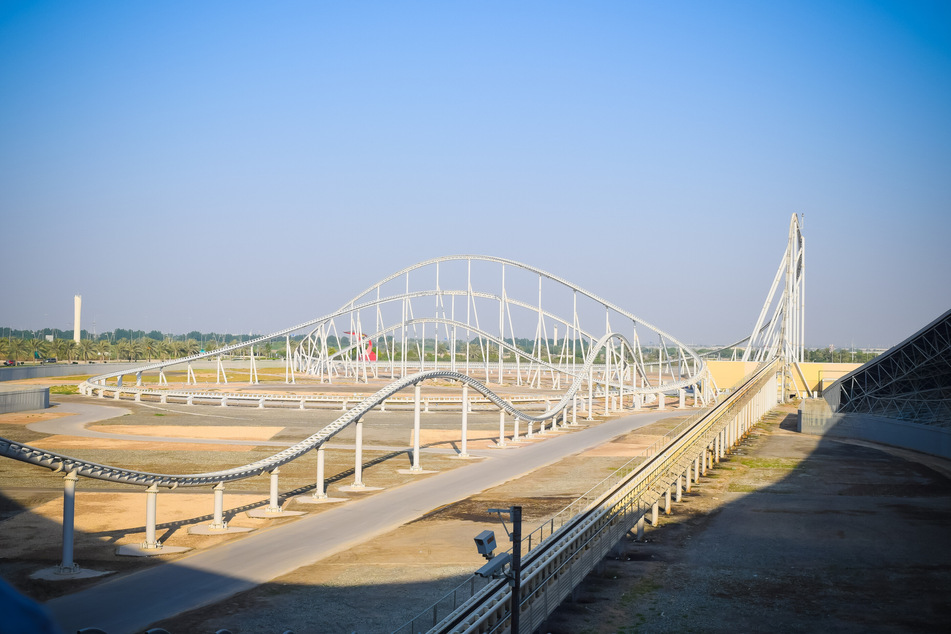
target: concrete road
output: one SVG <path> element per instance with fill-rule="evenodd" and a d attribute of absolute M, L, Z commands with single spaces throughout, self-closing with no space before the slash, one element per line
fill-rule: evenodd
<path fill-rule="evenodd" d="M 564 433 L 534 444 L 511 450 L 484 452 L 489 458 L 444 473 L 438 474 L 284 525 L 263 530 L 237 541 L 189 556 L 168 564 L 111 579 L 86 590 L 52 600 L 47 604 L 66 633 L 84 627 L 98 627 L 112 634 L 140 630 L 152 623 L 184 611 L 210 604 L 343 550 L 417 518 L 436 508 L 467 497 L 570 455 L 601 444 L 628 432 L 666 417 L 684 415 L 679 411 L 630 415 L 571 433 Z"/>
<path fill-rule="evenodd" d="M 65 632 L 71 632 L 83 627 L 98 627 L 112 634 L 140 631 L 150 624 L 184 611 L 211 604 L 391 530 L 436 508 L 465 498 L 573 454 L 601 444 L 618 436 L 666 417 L 685 414 L 676 411 L 644 413 L 617 419 L 571 433 L 562 433 L 544 441 L 515 449 L 484 452 L 489 458 L 438 474 L 280 526 L 263 530 L 237 541 L 163 565 L 111 579 L 86 590 L 52 600 L 46 603 Z"/>

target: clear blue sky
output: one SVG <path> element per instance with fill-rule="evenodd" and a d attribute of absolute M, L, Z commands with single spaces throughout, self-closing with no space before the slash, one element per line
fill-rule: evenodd
<path fill-rule="evenodd" d="M 378 279 L 413 262 L 445 253 L 485 253 L 518 259 L 569 278 L 691 343 L 724 343 L 749 333 L 782 255 L 790 214 L 804 212 L 807 243 L 807 346 L 891 346 L 951 306 L 951 3 L 942 1 L 552 2 L 0 2 L 0 326 L 72 328 L 72 295 L 83 294 L 85 327 L 248 332 L 272 331 L 326 313 Z"/>

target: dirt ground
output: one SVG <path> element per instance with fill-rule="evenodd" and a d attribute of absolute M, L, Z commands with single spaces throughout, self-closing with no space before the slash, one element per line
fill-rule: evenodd
<path fill-rule="evenodd" d="M 31 578 L 32 573 L 58 565 L 61 559 L 62 475 L 16 461 L 0 459 L 0 575 L 33 598 L 44 600 L 96 583 L 96 579 L 76 580 L 66 583 Z M 91 430 L 151 436 L 293 443 L 309 436 L 339 416 L 339 411 L 196 407 L 123 402 L 119 405 L 133 413 L 86 426 Z M 212 471 L 249 463 L 277 452 L 282 447 L 227 444 L 195 444 L 46 435 L 25 428 L 29 423 L 63 416 L 54 408 L 45 412 L 0 414 L 0 435 L 97 462 L 159 473 L 194 473 Z M 145 497 L 140 489 L 84 478 L 77 489 L 75 560 L 87 568 L 119 573 L 178 559 L 184 555 L 165 555 L 155 558 L 127 558 L 114 554 L 118 545 L 142 543 L 145 538 Z M 412 412 L 373 412 L 365 418 L 363 480 L 370 487 L 389 488 L 418 477 L 399 472 L 411 466 Z M 166 545 L 203 549 L 241 538 L 242 534 L 206 536 L 188 535 L 188 526 L 211 523 L 213 507 L 212 489 L 162 490 L 158 499 L 157 539 Z M 454 457 L 458 443 L 458 413 L 434 412 L 421 416 L 422 466 L 435 471 L 448 471 L 467 463 Z M 224 516 L 231 526 L 263 528 L 295 519 L 252 519 L 244 512 L 267 504 L 269 480 L 266 475 L 227 485 Z M 335 438 L 326 451 L 326 485 L 329 496 L 348 499 L 374 494 L 340 490 L 353 481 L 353 431 L 348 429 Z M 281 501 L 290 509 L 319 514 L 332 506 L 299 504 L 292 498 L 311 494 L 314 488 L 314 458 L 306 458 L 282 466 L 280 477 Z M 469 417 L 469 449 L 493 447 L 498 431 L 498 413 L 473 412 Z M 603 477 L 631 451 L 626 446 L 604 460 L 606 467 L 595 475 Z M 57 396 L 55 401 L 113 405 L 111 401 L 92 400 L 80 397 Z"/>
<path fill-rule="evenodd" d="M 946 632 L 951 619 L 951 553 L 946 546 L 951 538 L 951 481 L 948 461 L 900 450 L 888 450 L 862 443 L 838 442 L 795 433 L 795 416 L 788 408 L 756 429 L 743 446 L 700 482 L 653 530 L 649 528 L 643 544 L 628 540 L 579 589 L 575 602 L 567 602 L 550 618 L 547 630 L 553 634 L 584 633 L 781 631 L 786 632 Z"/>
<path fill-rule="evenodd" d="M 951 615 L 951 555 L 944 546 L 951 535 L 951 482 L 947 462 L 901 452 L 826 440 L 795 433 L 791 408 L 773 415 L 689 493 L 639 542 L 625 540 L 579 588 L 575 600 L 564 603 L 542 631 L 554 634 L 658 632 L 817 631 L 870 632 L 945 631 Z M 389 632 L 463 580 L 482 562 L 472 546 L 472 536 L 487 528 L 502 534 L 487 507 L 523 504 L 527 527 L 558 510 L 591 481 L 573 480 L 575 473 L 606 473 L 605 448 L 597 448 L 435 512 L 382 537 L 206 609 L 191 612 L 158 624 L 173 632 L 210 631 L 226 627 L 235 632 Z M 637 445 L 655 430 L 644 429 L 607 446 Z"/>

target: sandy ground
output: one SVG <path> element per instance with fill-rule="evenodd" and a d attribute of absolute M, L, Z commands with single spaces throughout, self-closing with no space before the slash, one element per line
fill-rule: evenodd
<path fill-rule="evenodd" d="M 563 604 L 542 631 L 557 634 L 632 632 L 842 631 L 849 632 L 946 631 L 951 611 L 951 555 L 944 546 L 951 535 L 951 479 L 929 467 L 876 448 L 825 441 L 790 431 L 789 410 L 773 416 L 715 470 L 711 470 L 656 528 L 649 528 L 644 542 L 624 541 L 580 587 L 574 601 Z M 160 623 L 172 632 L 211 631 L 226 627 L 235 632 L 390 632 L 469 576 L 482 562 L 472 544 L 472 536 L 487 527 L 505 539 L 497 521 L 486 512 L 490 506 L 524 505 L 528 527 L 560 509 L 585 486 L 576 474 L 606 472 L 605 450 L 600 447 L 433 513 L 381 537 L 214 606 Z M 648 441 L 650 429 L 607 444 L 618 453 Z"/>
<path fill-rule="evenodd" d="M 142 435 L 143 441 L 50 436 L 25 429 L 28 423 L 57 417 L 56 411 L 0 415 L 0 434 L 32 445 L 56 449 L 103 464 L 128 466 L 159 473 L 199 473 L 245 464 L 272 454 L 280 448 L 225 444 L 229 440 L 297 442 L 340 416 L 335 411 L 263 410 L 255 408 L 212 408 L 123 402 L 119 404 L 133 413 L 88 426 L 95 431 Z M 43 600 L 77 589 L 96 581 L 62 583 L 30 579 L 29 574 L 58 564 L 61 558 L 62 475 L 14 461 L 0 461 L 0 575 L 30 595 Z M 144 542 L 145 496 L 140 490 L 110 483 L 83 479 L 77 491 L 75 560 L 86 567 L 120 573 L 177 559 L 175 555 L 146 559 L 115 556 L 116 545 Z M 393 487 L 413 476 L 399 473 L 412 465 L 406 449 L 412 445 L 412 411 L 408 412 L 374 412 L 366 417 L 363 479 L 368 486 Z M 211 522 L 213 500 L 210 489 L 162 491 L 158 499 L 158 540 L 170 545 L 204 550 L 242 535 L 188 536 L 187 526 Z M 459 412 L 422 414 L 422 446 L 449 453 L 422 453 L 423 468 L 439 471 L 451 470 L 467 463 L 451 457 L 459 442 Z M 225 497 L 225 516 L 233 525 L 260 528 L 294 519 L 258 520 L 246 517 L 244 511 L 267 503 L 268 478 L 264 476 L 228 485 Z M 353 441 L 352 429 L 343 431 L 326 453 L 327 492 L 332 496 L 347 499 L 373 494 L 340 491 L 353 480 L 353 451 L 344 447 Z M 314 488 L 314 464 L 312 459 L 293 462 L 281 468 L 281 495 L 288 508 L 319 514 L 329 505 L 303 505 L 293 500 L 294 495 L 308 495 Z M 470 413 L 469 424 L 470 450 L 493 447 L 498 433 L 498 413 Z M 576 476 L 564 471 L 559 478 L 571 482 L 562 493 L 548 495 L 559 508 L 587 488 Z M 605 464 L 591 475 L 598 480 L 625 461 L 631 448 L 625 446 L 597 459 Z M 223 439 L 222 445 L 148 441 L 154 436 Z M 91 402 L 79 396 L 57 396 L 57 402 Z M 469 562 L 451 575 L 471 569 Z M 433 556 L 445 555 L 440 545 Z M 636 441 L 630 447 L 643 445 L 646 441 Z M 401 565 L 379 566 L 397 570 Z"/>

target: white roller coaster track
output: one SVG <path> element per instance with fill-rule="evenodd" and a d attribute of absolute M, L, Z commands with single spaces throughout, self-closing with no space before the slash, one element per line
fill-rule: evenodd
<path fill-rule="evenodd" d="M 442 317 L 413 317 L 375 331 L 374 336 L 384 336 L 395 329 L 430 323 L 446 328 L 463 329 L 488 343 L 510 352 L 536 369 L 545 368 L 568 376 L 572 381 L 557 402 L 538 415 L 518 408 L 475 377 L 451 368 L 426 370 L 404 375 L 362 400 L 320 431 L 288 448 L 256 462 L 226 470 L 196 474 L 159 474 L 99 464 L 0 438 L 0 455 L 53 470 L 85 477 L 140 486 L 185 487 L 214 485 L 269 473 L 317 448 L 395 394 L 428 379 L 448 379 L 471 386 L 495 406 L 522 420 L 538 422 L 555 418 L 569 406 L 585 382 L 616 390 L 619 396 L 660 394 L 692 385 L 705 397 L 714 397 L 703 358 L 669 335 L 595 295 L 547 272 L 506 259 L 480 256 L 451 256 L 427 261 L 402 270 L 369 288 L 332 314 L 246 342 L 179 359 L 151 363 L 126 370 L 93 377 L 79 386 L 83 394 L 112 392 L 116 399 L 123 394 L 177 395 L 188 398 L 188 402 L 224 402 L 232 398 L 251 398 L 261 400 L 307 400 L 306 396 L 281 397 L 264 395 L 228 394 L 196 390 L 169 391 L 137 386 L 106 385 L 107 380 L 134 373 L 140 379 L 143 373 L 192 362 L 288 335 L 305 328 L 318 326 L 310 335 L 337 318 L 356 315 L 359 324 L 359 310 L 377 309 L 384 303 L 428 296 L 443 297 L 461 294 L 456 291 L 445 291 L 438 289 L 381 298 L 378 291 L 384 284 L 421 268 L 449 261 L 468 260 L 470 273 L 472 261 L 479 260 L 520 269 L 554 281 L 575 293 L 581 293 L 605 309 L 630 320 L 635 328 L 632 342 L 625 333 L 609 330 L 595 340 L 590 331 L 580 328 L 577 307 L 570 322 L 538 306 L 508 297 L 503 285 L 502 295 L 473 292 L 470 279 L 466 295 L 499 301 L 502 315 L 512 305 L 537 311 L 541 331 L 542 319 L 552 319 L 573 329 L 573 337 L 582 338 L 583 364 L 556 363 L 525 352 L 507 340 L 503 321 L 498 336 L 472 324 Z M 669 344 L 677 346 L 680 370 L 676 375 L 670 370 L 671 380 L 651 387 L 648 381 L 636 329 L 637 323 L 657 333 L 662 350 Z M 614 359 L 620 362 L 616 383 L 606 368 L 603 377 L 594 377 L 595 361 L 604 352 L 606 366 Z M 629 354 L 632 384 L 624 385 L 623 363 Z M 355 344 L 335 354 L 340 361 L 360 345 Z M 369 301 L 356 302 L 374 291 L 379 296 Z M 641 372 L 642 386 L 636 386 L 636 372 Z M 658 376 L 664 367 L 658 359 Z M 585 351 L 583 338 L 591 343 Z M 499 356 L 499 379 L 503 373 Z M 610 324 L 609 313 L 604 324 Z"/>

